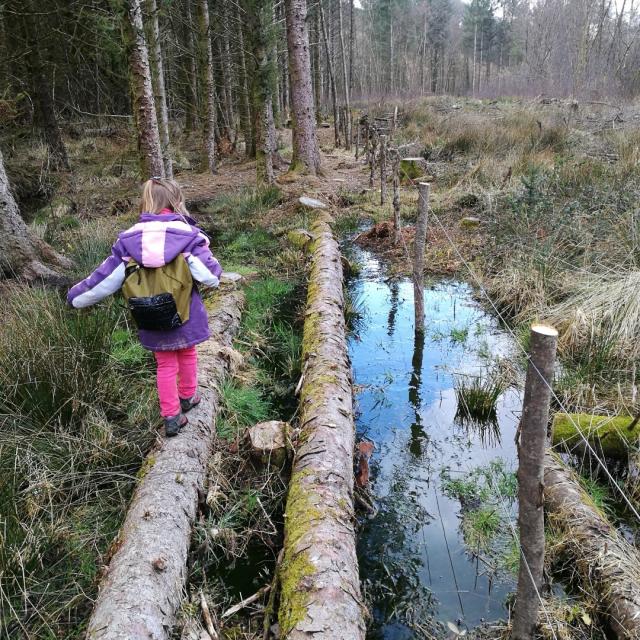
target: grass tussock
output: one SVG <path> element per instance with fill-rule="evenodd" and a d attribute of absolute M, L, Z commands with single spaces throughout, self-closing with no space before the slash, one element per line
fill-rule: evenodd
<path fill-rule="evenodd" d="M 56 293 L 24 287 L 13 287 L 4 298 L 0 328 L 0 462 L 4 471 L 0 484 L 2 532 L 0 567 L 3 588 L 0 593 L 0 635 L 13 638 L 79 638 L 82 621 L 89 611 L 98 576 L 125 511 L 138 468 L 153 439 L 156 413 L 147 353 L 143 352 L 123 321 L 120 308 L 112 303 L 82 313 L 69 309 Z"/>

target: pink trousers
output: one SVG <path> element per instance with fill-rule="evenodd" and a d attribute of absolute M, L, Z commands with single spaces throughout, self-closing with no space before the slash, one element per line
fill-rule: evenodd
<path fill-rule="evenodd" d="M 195 394 L 197 386 L 197 355 L 196 346 L 174 351 L 166 351 L 154 352 L 157 365 L 157 387 L 161 412 L 162 417 L 172 417 L 180 414 L 180 398 L 185 399 L 190 398 Z"/>

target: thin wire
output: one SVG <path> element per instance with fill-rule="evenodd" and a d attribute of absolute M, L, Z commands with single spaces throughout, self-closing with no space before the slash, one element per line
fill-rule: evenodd
<path fill-rule="evenodd" d="M 535 582 L 530 566 L 524 554 L 518 533 L 513 523 L 511 515 L 508 511 L 506 504 L 506 500 L 501 493 L 496 492 L 497 498 L 506 520 L 512 532 L 512 536 L 518 547 L 519 555 L 523 562 L 535 591 L 554 639 L 558 640 L 548 610 Z M 485 466 L 489 466 L 490 462 L 487 452 L 481 444 L 480 448 L 484 460 Z M 469 407 L 462 393 L 458 397 L 462 400 L 466 408 L 469 413 Z"/>
<path fill-rule="evenodd" d="M 623 498 L 626 503 L 635 516 L 640 522 L 640 515 L 626 494 L 617 482 L 574 420 L 571 414 L 541 373 L 499 310 L 484 287 L 481 281 L 458 249 L 444 226 L 437 215 L 431 209 L 431 214 L 435 218 L 451 246 L 474 280 L 482 293 L 488 301 L 495 312 L 512 336 L 515 342 L 542 381 L 549 390 L 553 397 L 568 417 L 571 423 L 593 457 L 602 468 L 609 479 Z"/>
<path fill-rule="evenodd" d="M 603 469 L 609 480 L 620 494 L 627 505 L 640 523 L 640 514 L 634 506 L 629 498 L 612 475 L 603 461 L 598 455 L 581 430 L 564 404 L 530 358 L 529 354 L 519 341 L 516 335 L 486 290 L 481 281 L 461 253 L 438 216 L 429 208 L 430 213 L 436 220 L 452 248 L 471 276 L 480 290 L 504 325 L 527 360 L 547 387 L 555 400 L 568 417 L 571 423 L 589 451 L 599 465 Z M 400 234 L 408 259 L 410 255 L 403 235 Z M 417 187 L 419 183 L 405 173 L 405 175 L 413 185 Z"/>

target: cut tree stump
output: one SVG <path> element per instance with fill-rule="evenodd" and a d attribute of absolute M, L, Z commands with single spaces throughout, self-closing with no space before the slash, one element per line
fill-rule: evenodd
<path fill-rule="evenodd" d="M 585 448 L 584 439 L 587 439 L 596 452 L 610 458 L 626 459 L 630 450 L 638 447 L 640 439 L 640 421 L 632 426 L 633 416 L 603 416 L 588 414 L 576 414 L 558 413 L 553 417 L 552 440 L 554 446 L 564 445 L 570 450 L 574 449 L 582 453 Z"/>
<path fill-rule="evenodd" d="M 279 572 L 281 590 L 279 611 L 280 639 L 361 640 L 365 637 L 364 608 L 360 591 L 355 539 L 353 497 L 353 455 L 355 439 L 352 400 L 351 371 L 348 355 L 343 307 L 342 266 L 338 244 L 332 234 L 328 215 L 321 213 L 311 229 L 314 236 L 303 338 L 303 381 L 300 393 L 300 429 L 285 512 L 285 536 L 283 560 Z"/>
<path fill-rule="evenodd" d="M 186 566 L 192 526 L 197 513 L 198 495 L 203 495 L 207 467 L 215 440 L 215 417 L 218 409 L 219 387 L 232 361 L 232 340 L 239 327 L 243 295 L 239 290 L 219 294 L 208 303 L 210 324 L 213 338 L 199 346 L 199 390 L 202 402 L 188 414 L 189 423 L 176 438 L 159 440 L 154 450 L 147 456 L 124 523 L 114 544 L 115 554 L 106 570 L 89 623 L 86 638 L 90 640 L 169 640 L 176 620 L 176 614 L 183 597 L 187 573 Z"/>
<path fill-rule="evenodd" d="M 282 421 L 272 420 L 273 421 L 262 422 L 250 427 L 247 432 L 247 438 L 249 443 L 251 456 L 258 464 L 264 467 L 270 466 L 278 468 L 282 468 L 286 462 L 287 458 L 287 442 L 288 424 Z"/>
<path fill-rule="evenodd" d="M 287 234 L 287 239 L 289 243 L 293 246 L 306 252 L 308 251 L 310 244 L 313 239 L 313 237 L 311 233 L 304 229 L 296 229 L 290 230 Z"/>
<path fill-rule="evenodd" d="M 561 531 L 571 566 L 577 573 L 585 590 L 593 594 L 600 607 L 600 611 L 618 640 L 628 640 L 640 638 L 640 552 L 620 535 L 578 483 L 574 473 L 567 468 L 555 454 L 547 453 L 545 458 L 544 491 L 545 510 L 552 525 Z"/>
<path fill-rule="evenodd" d="M 305 207 L 313 209 L 326 209 L 328 205 L 323 202 L 313 198 L 303 196 L 299 198 L 299 203 Z"/>
<path fill-rule="evenodd" d="M 421 157 L 412 157 L 408 158 L 404 158 L 400 160 L 400 177 L 403 184 L 411 183 L 412 182 L 427 175 L 427 161 Z"/>

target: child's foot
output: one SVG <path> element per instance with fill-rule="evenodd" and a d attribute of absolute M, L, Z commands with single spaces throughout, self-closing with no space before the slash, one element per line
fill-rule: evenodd
<path fill-rule="evenodd" d="M 188 423 L 188 419 L 181 413 L 175 416 L 164 418 L 165 432 L 166 437 L 172 437 L 176 436 L 183 427 Z"/>
<path fill-rule="evenodd" d="M 200 403 L 201 399 L 200 395 L 196 392 L 192 397 L 185 399 L 180 399 L 180 403 L 183 414 L 189 411 Z"/>

